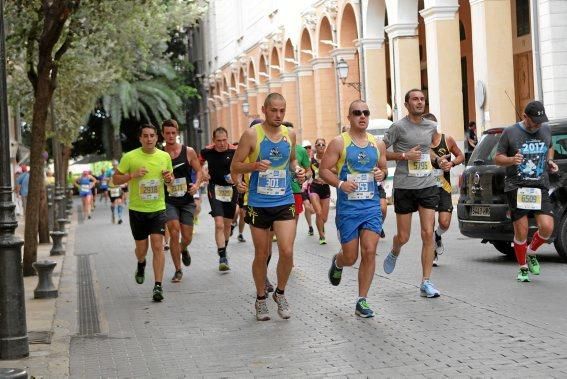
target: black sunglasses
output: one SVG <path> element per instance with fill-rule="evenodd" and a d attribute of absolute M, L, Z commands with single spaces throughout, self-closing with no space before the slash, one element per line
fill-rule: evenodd
<path fill-rule="evenodd" d="M 362 115 L 363 113 L 365 117 L 368 117 L 370 115 L 370 111 L 368 110 L 352 110 L 352 115 L 357 116 L 357 117 Z"/>
<path fill-rule="evenodd" d="M 314 146 L 320 147 L 324 147 L 327 145 L 324 143 L 318 143 Z"/>

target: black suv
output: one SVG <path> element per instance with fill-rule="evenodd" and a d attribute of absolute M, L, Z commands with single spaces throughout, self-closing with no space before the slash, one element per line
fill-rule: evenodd
<path fill-rule="evenodd" d="M 499 140 L 504 128 L 494 128 L 484 132 L 480 141 L 470 157 L 468 165 L 459 180 L 460 194 L 457 209 L 459 228 L 462 234 L 468 237 L 481 239 L 483 243 L 490 242 L 499 252 L 510 255 L 514 254 L 513 245 L 513 228 L 504 190 L 505 168 L 495 165 L 494 160 Z M 549 174 L 550 184 L 550 199 L 554 205 L 555 223 L 555 229 L 552 237 L 558 254 L 567 261 L 567 123 L 566 119 L 549 122 L 552 132 L 552 141 L 555 152 L 554 161 L 559 165 L 559 172 L 555 174 Z M 532 216 L 529 221 L 529 233 L 530 239 L 537 228 L 535 220 Z"/>

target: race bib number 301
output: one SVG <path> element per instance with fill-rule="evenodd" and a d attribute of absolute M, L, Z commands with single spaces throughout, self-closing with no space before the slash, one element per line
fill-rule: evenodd
<path fill-rule="evenodd" d="M 408 160 L 408 176 L 417 177 L 423 177 L 431 175 L 433 167 L 432 166 L 430 156 L 429 154 L 421 154 L 420 160 Z"/>
<path fill-rule="evenodd" d="M 139 184 L 139 195 L 141 199 L 145 201 L 152 200 L 157 200 L 159 197 L 159 190 L 160 180 L 156 179 L 149 179 L 145 180 L 141 180 Z"/>
<path fill-rule="evenodd" d="M 347 174 L 347 181 L 354 181 L 357 185 L 357 189 L 347 195 L 348 200 L 359 200 L 372 199 L 374 195 L 374 191 L 375 185 L 374 177 L 372 173 L 363 173 L 359 174 Z"/>
<path fill-rule="evenodd" d="M 258 179 L 257 192 L 260 194 L 276 196 L 277 195 L 284 195 L 286 190 L 286 186 L 287 174 L 286 170 L 268 170 L 264 172 L 259 172 Z"/>
<path fill-rule="evenodd" d="M 517 208 L 529 210 L 541 210 L 541 189 L 537 188 L 519 188 L 517 192 Z"/>

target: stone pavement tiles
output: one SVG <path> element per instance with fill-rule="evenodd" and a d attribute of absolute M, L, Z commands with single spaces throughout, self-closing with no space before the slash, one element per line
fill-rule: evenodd
<path fill-rule="evenodd" d="M 420 299 L 418 286 L 383 276 L 381 264 L 385 248 L 379 249 L 378 264 L 369 302 L 376 312 L 376 318 L 363 320 L 354 316 L 357 286 L 356 268 L 345 268 L 341 286 L 333 287 L 328 283 L 327 272 L 331 257 L 338 249 L 333 222 L 328 223 L 328 246 L 319 246 L 315 237 L 307 237 L 301 229 L 296 243 L 295 266 L 286 291 L 293 315 L 290 320 L 282 320 L 277 315 L 275 303 L 270 299 L 269 304 L 272 320 L 258 323 L 253 314 L 254 289 L 251 273 L 252 243 L 247 229 L 247 243 L 230 242 L 228 250 L 232 270 L 227 274 L 219 274 L 212 222 L 205 205 L 191 246 L 192 262 L 179 285 L 170 282 L 174 270 L 168 253 L 164 283 L 165 299 L 161 304 L 150 301 L 153 279 L 150 254 L 144 284 L 138 285 L 134 282 L 135 259 L 128 221 L 121 225 L 111 225 L 109 211 L 100 205 L 96 210 L 94 219 L 77 227 L 75 251 L 91 255 L 101 329 L 99 334 L 72 337 L 70 373 L 72 377 L 320 377 L 337 376 L 360 377 L 550 376 L 563 377 L 567 376 L 567 335 L 538 326 L 537 320 L 525 320 L 519 315 L 510 315 L 483 304 L 468 302 L 466 298 L 452 297 L 449 289 L 438 299 Z M 275 282 L 275 262 L 271 263 L 269 277 Z"/>

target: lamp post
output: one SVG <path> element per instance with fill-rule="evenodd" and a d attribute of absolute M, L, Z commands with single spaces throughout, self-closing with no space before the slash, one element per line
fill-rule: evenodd
<path fill-rule="evenodd" d="M 21 254 L 22 240 L 15 236 L 15 230 L 17 226 L 15 215 L 15 205 L 12 200 L 10 161 L 9 132 L 7 98 L 4 23 L 4 1 L 0 0 L 0 279 L 0 359 L 16 359 L 29 356 L 29 349 L 26 322 L 25 302 Z"/>
<path fill-rule="evenodd" d="M 247 100 L 244 100 L 243 104 L 242 102 L 242 110 L 245 116 L 248 116 L 249 114 L 250 106 Z"/>
<path fill-rule="evenodd" d="M 343 85 L 346 85 L 351 87 L 355 89 L 359 92 L 359 95 L 361 92 L 361 82 L 348 82 L 346 81 L 348 77 L 349 67 L 348 63 L 343 59 L 345 58 L 341 58 L 339 62 L 336 64 L 336 68 L 337 74 Z"/>

